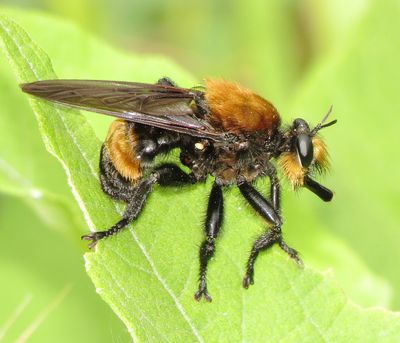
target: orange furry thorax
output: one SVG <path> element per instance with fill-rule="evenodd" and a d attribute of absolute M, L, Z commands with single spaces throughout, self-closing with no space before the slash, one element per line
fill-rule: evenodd
<path fill-rule="evenodd" d="M 275 107 L 268 101 L 248 89 L 242 87 L 235 83 L 231 83 L 223 80 L 207 79 L 205 82 L 206 91 L 204 96 L 210 111 L 210 122 L 215 126 L 236 134 L 262 131 L 270 135 L 276 131 L 280 124 L 280 117 Z"/>

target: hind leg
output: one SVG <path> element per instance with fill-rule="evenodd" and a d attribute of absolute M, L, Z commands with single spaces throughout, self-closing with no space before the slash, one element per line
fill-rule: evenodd
<path fill-rule="evenodd" d="M 131 222 L 138 217 L 143 208 L 148 196 L 151 192 L 153 184 L 158 184 L 162 186 L 172 186 L 190 184 L 196 181 L 193 176 L 182 171 L 178 166 L 171 164 L 163 164 L 153 170 L 147 178 L 139 181 L 135 187 L 129 190 L 126 195 L 127 204 L 121 220 L 107 230 L 95 232 L 82 236 L 82 239 L 90 241 L 89 248 L 94 247 L 98 241 L 105 237 L 108 237 L 117 233 Z"/>

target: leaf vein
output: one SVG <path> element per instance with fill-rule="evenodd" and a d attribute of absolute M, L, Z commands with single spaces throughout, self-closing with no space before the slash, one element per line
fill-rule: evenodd
<path fill-rule="evenodd" d="M 198 341 L 203 343 L 204 342 L 194 324 L 188 316 L 179 300 L 163 278 L 162 278 L 157 269 L 153 261 L 147 252 L 144 246 L 142 245 L 137 236 L 133 231 L 130 231 L 132 237 L 136 243 L 139 247 L 150 266 L 153 272 L 157 279 L 166 291 L 170 296 L 174 302 L 178 310 L 186 322 L 187 322 Z"/>
<path fill-rule="evenodd" d="M 113 282 L 109 282 L 109 286 L 106 290 L 113 292 L 115 295 L 115 284 L 119 288 L 125 298 L 129 299 L 130 303 L 137 311 L 140 315 L 140 318 L 137 318 L 138 320 L 143 319 L 148 322 L 153 329 L 162 337 L 168 342 L 169 342 L 168 338 L 161 332 L 159 331 L 158 327 L 154 326 L 153 322 L 141 311 L 139 307 L 134 300 L 125 289 L 118 281 L 118 277 L 117 279 L 112 272 L 108 267 L 106 262 L 103 256 L 98 257 L 102 262 L 101 264 L 104 269 L 106 273 L 108 273 Z M 121 308 L 127 310 L 128 306 L 117 300 L 121 297 L 115 296 L 114 301 L 120 304 Z M 126 327 L 130 328 L 127 322 Z M 145 332 L 147 330 L 142 330 Z"/>

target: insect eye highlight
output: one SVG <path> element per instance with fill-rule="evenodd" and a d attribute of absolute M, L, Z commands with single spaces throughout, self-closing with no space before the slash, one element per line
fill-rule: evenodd
<path fill-rule="evenodd" d="M 307 168 L 311 163 L 313 159 L 313 146 L 312 141 L 309 135 L 305 134 L 301 134 L 296 137 L 295 145 L 297 153 L 301 163 L 302 167 Z"/>

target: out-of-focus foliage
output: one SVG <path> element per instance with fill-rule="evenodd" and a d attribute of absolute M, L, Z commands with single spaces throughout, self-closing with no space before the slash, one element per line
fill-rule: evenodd
<path fill-rule="evenodd" d="M 91 284 L 84 272 L 80 252 L 72 242 L 65 239 L 65 236 L 48 229 L 44 223 L 19 199 L 9 196 L 0 196 L 0 223 L 2 231 L 2 238 L 0 242 L 1 307 L 0 312 L 0 341 L 5 342 L 16 342 L 18 338 L 26 337 L 32 342 L 69 342 L 73 341 L 82 342 L 129 341 L 126 331 L 106 305 L 99 302 Z M 99 326 L 99 318 L 103 319 Z"/>
<path fill-rule="evenodd" d="M 305 191 L 292 195 L 285 186 L 284 196 L 285 232 L 288 242 L 300 250 L 306 263 L 321 268 L 332 267 L 340 282 L 352 299 L 363 305 L 382 305 L 398 308 L 400 300 L 398 267 L 400 235 L 398 228 L 400 187 L 395 181 L 399 171 L 399 163 L 396 158 L 399 104 L 396 83 L 400 76 L 397 61 L 400 56 L 398 19 L 400 12 L 398 2 L 358 1 L 351 2 L 305 1 L 277 1 L 231 2 L 227 1 L 179 2 L 113 2 L 112 10 L 94 6 L 94 21 L 89 20 L 89 11 L 65 11 L 76 20 L 93 32 L 111 38 L 135 51 L 165 52 L 187 67 L 197 78 L 190 77 L 176 67 L 157 58 L 133 57 L 115 51 L 74 26 L 55 18 L 34 14 L 8 11 L 49 54 L 59 77 L 82 78 L 128 79 L 152 82 L 162 75 L 171 76 L 184 86 L 190 86 L 203 76 L 214 75 L 242 81 L 273 101 L 287 122 L 299 114 L 317 123 L 330 104 L 334 104 L 334 114 L 339 120 L 338 124 L 324 132 L 331 154 L 334 172 L 323 178 L 323 183 L 335 189 L 335 201 L 327 206 Z M 29 107 L 18 89 L 5 58 L 1 56 L 1 64 L 0 161 L 0 188 L 3 193 L 20 197 L 38 212 L 47 225 L 77 240 L 85 225 L 67 188 L 63 172 L 55 160 L 45 152 Z M 41 237 L 48 234 L 46 227 L 38 223 L 31 226 L 30 230 L 42 230 L 42 235 L 34 235 L 28 240 L 23 235 L 12 208 L 24 214 L 27 210 L 19 202 L 3 196 L 9 220 L 2 226 L 21 251 L 30 250 L 32 244 L 42 247 L 37 253 L 46 256 L 50 243 Z M 234 249 L 238 263 L 242 269 L 252 238 L 263 223 L 255 220 L 255 231 L 229 237 L 229 226 L 225 228 L 214 265 L 216 270 L 227 249 Z M 82 291 L 80 297 L 88 312 L 82 311 L 82 323 L 89 316 L 96 316 L 98 324 L 114 319 L 95 310 L 99 304 Z M 51 297 L 44 298 L 43 302 L 51 303 L 68 281 L 77 282 L 73 271 L 66 272 L 67 278 L 52 287 Z M 197 245 L 201 238 L 200 220 L 197 235 L 190 235 L 193 269 L 195 275 L 197 263 Z M 98 135 L 103 136 L 108 120 L 100 117 L 89 116 Z M 99 334 L 106 342 L 120 327 L 100 325 L 108 335 Z M 265 254 L 258 263 L 258 269 L 272 267 L 268 263 L 275 254 Z M 12 312 L 12 305 L 0 311 L 0 328 Z M 10 266 L 31 270 L 26 261 L 15 258 Z M 21 276 L 27 293 L 35 289 L 35 283 Z M 56 259 L 43 258 L 47 270 L 59 263 Z M 16 307 L 23 297 L 17 290 L 10 301 Z M 36 272 L 42 283 L 54 275 Z M 71 247 L 78 265 L 81 250 Z M 64 311 L 65 319 L 72 314 L 60 304 L 59 311 Z M 239 287 L 239 282 L 222 285 L 229 289 Z M 82 4 L 72 1 L 69 6 L 81 9 Z M 227 199 L 236 199 L 236 193 L 229 191 Z M 49 328 L 51 324 L 47 318 L 41 327 Z M 47 317 L 56 317 L 57 310 Z M 64 11 L 62 3 L 56 10 Z M 81 287 L 91 288 L 87 282 Z M 12 286 L 4 289 L 12 293 Z"/>

